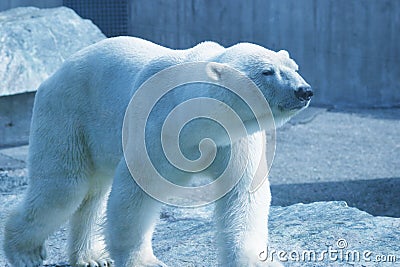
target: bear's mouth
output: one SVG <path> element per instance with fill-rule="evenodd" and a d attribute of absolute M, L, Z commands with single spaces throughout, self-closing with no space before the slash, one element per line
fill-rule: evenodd
<path fill-rule="evenodd" d="M 299 104 L 294 106 L 288 106 L 278 105 L 278 109 L 282 112 L 287 111 L 297 111 L 307 107 L 310 101 L 303 101 Z"/>

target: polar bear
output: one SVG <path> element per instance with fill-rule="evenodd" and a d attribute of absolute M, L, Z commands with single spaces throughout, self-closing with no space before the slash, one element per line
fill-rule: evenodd
<path fill-rule="evenodd" d="M 151 240 L 161 203 L 144 192 L 132 178 L 123 156 L 121 136 L 123 118 L 130 99 L 142 82 L 161 70 L 180 63 L 202 61 L 213 62 L 234 68 L 250 78 L 260 89 L 271 108 L 276 124 L 281 125 L 296 113 L 308 106 L 313 93 L 310 86 L 298 73 L 298 67 L 286 51 L 274 52 L 252 43 L 242 43 L 226 48 L 214 42 L 204 42 L 186 50 L 172 50 L 135 37 L 117 37 L 101 41 L 78 52 L 65 62 L 60 69 L 40 86 L 35 99 L 31 129 L 28 164 L 29 174 L 29 185 L 23 201 L 10 215 L 5 225 L 4 250 L 8 261 L 14 266 L 39 266 L 46 257 L 44 242 L 49 235 L 68 220 L 70 224 L 69 243 L 69 260 L 71 265 L 80 266 L 166 266 L 153 255 Z M 216 202 L 215 217 L 218 226 L 219 262 L 220 266 L 264 266 L 257 256 L 264 250 L 268 240 L 268 227 L 267 223 L 270 201 L 270 191 L 268 180 L 254 193 L 249 193 L 250 175 L 255 164 L 250 164 L 243 177 L 232 190 Z M 250 149 L 258 150 L 265 145 L 265 133 L 260 130 L 247 136 Z M 102 210 L 107 206 L 105 241 L 97 235 Z M 241 140 L 236 140 L 232 147 L 232 153 L 241 153 Z M 216 77 L 225 75 L 220 68 L 214 68 Z M 235 166 L 241 165 L 240 156 Z"/>

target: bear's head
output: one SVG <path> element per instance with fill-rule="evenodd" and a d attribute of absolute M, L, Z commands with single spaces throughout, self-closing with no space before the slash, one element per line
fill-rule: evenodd
<path fill-rule="evenodd" d="M 272 111 L 275 120 L 276 126 L 280 126 L 301 110 L 307 107 L 313 94 L 313 92 L 309 84 L 302 78 L 298 72 L 298 65 L 289 56 L 288 52 L 283 50 L 276 52 L 267 49 L 258 45 L 247 43 L 240 43 L 226 49 L 224 53 L 219 56 L 218 61 L 221 63 L 226 64 L 240 71 L 248 77 L 259 87 L 267 101 Z"/>

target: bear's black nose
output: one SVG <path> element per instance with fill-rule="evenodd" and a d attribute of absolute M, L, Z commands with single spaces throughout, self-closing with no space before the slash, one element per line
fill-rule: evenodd
<path fill-rule="evenodd" d="M 313 95 L 313 92 L 311 87 L 309 86 L 303 86 L 298 88 L 295 91 L 295 95 L 299 100 L 304 101 L 309 101 Z"/>

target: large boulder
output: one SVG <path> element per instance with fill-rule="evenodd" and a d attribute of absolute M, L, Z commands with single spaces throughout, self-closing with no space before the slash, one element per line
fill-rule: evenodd
<path fill-rule="evenodd" d="M 55 71 L 65 59 L 75 52 L 106 37 L 101 32 L 91 21 L 82 19 L 71 9 L 63 7 L 48 9 L 40 9 L 32 7 L 22 7 L 9 10 L 4 12 L 0 12 L 0 96 L 9 95 L 36 90 L 40 83 Z"/>

